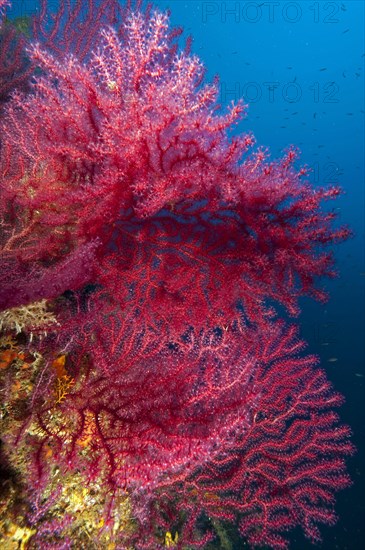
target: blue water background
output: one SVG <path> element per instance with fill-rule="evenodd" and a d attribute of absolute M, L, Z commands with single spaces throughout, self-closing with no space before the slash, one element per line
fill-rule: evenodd
<path fill-rule="evenodd" d="M 337 510 L 340 517 L 335 527 L 321 529 L 324 539 L 321 549 L 359 550 L 365 547 L 364 428 L 365 424 L 364 283 L 365 278 L 364 243 L 364 2 L 360 0 L 340 2 L 317 1 L 278 2 L 227 2 L 188 0 L 156 0 L 153 5 L 170 10 L 172 23 L 194 37 L 192 51 L 199 56 L 206 66 L 208 80 L 218 73 L 221 84 L 221 101 L 223 105 L 242 96 L 249 105 L 246 119 L 239 124 L 237 132 L 253 131 L 259 144 L 269 147 L 274 158 L 290 144 L 300 146 L 302 163 L 312 167 L 311 179 L 314 185 L 340 185 L 345 193 L 332 205 L 338 213 L 340 222 L 351 226 L 355 236 L 344 244 L 334 247 L 340 277 L 325 284 L 332 298 L 325 306 L 302 299 L 301 327 L 310 352 L 320 355 L 322 364 L 335 386 L 347 399 L 341 410 L 342 419 L 352 426 L 358 453 L 348 461 L 354 485 L 337 496 Z M 35 0 L 19 0 L 14 2 L 13 15 L 28 15 L 39 5 Z M 296 530 L 291 537 L 291 550 L 306 550 L 314 547 Z M 235 549 L 247 547 L 242 541 L 235 541 Z"/>

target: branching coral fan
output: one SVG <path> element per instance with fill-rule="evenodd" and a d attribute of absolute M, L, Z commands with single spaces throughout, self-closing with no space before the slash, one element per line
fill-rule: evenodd
<path fill-rule="evenodd" d="M 343 458 L 353 451 L 348 428 L 341 425 L 333 409 L 341 403 L 313 356 L 305 356 L 295 327 L 278 320 L 274 303 L 284 305 L 292 316 L 298 314 L 298 298 L 306 294 L 322 300 L 326 295 L 315 286 L 319 276 L 334 276 L 332 257 L 324 247 L 347 237 L 348 229 L 331 227 L 333 215 L 321 208 L 321 201 L 337 197 L 339 189 L 313 189 L 305 179 L 306 169 L 295 169 L 296 151 L 291 147 L 280 160 L 271 160 L 266 150 L 254 147 L 253 135 L 228 136 L 246 108 L 240 102 L 223 114 L 217 108 L 218 83 L 203 84 L 204 70 L 199 59 L 176 45 L 180 31 L 170 31 L 167 15 L 151 9 L 120 8 L 114 1 L 90 2 L 85 15 L 79 1 L 61 3 L 60 11 L 48 21 L 46 1 L 34 23 L 34 40 L 26 49 L 32 66 L 37 69 L 29 92 L 15 91 L 5 106 L 1 121 L 1 235 L 0 302 L 3 320 L 35 302 L 43 303 L 42 315 L 55 321 L 44 328 L 38 318 L 13 345 L 34 357 L 27 363 L 28 385 L 20 378 L 21 394 L 15 405 L 11 390 L 17 360 L 4 362 L 3 384 L 9 424 L 4 439 L 8 459 L 25 479 L 28 497 L 27 525 L 32 528 L 31 547 L 76 547 L 75 502 L 66 499 L 65 479 L 82 479 L 86 501 L 100 513 L 85 520 L 96 539 L 103 535 L 113 548 L 201 547 L 214 537 L 217 521 L 238 521 L 240 532 L 251 545 L 287 548 L 287 530 L 299 524 L 309 539 L 320 541 L 319 523 L 334 524 L 334 492 L 349 485 Z M 96 21 L 92 31 L 88 31 L 90 19 Z"/>

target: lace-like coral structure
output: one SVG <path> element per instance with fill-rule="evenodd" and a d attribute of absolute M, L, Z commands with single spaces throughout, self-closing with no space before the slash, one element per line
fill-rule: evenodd
<path fill-rule="evenodd" d="M 204 65 L 186 48 L 180 52 L 177 39 L 181 31 L 169 29 L 168 15 L 151 9 L 122 8 L 113 0 L 61 2 L 59 11 L 51 15 L 44 0 L 26 49 L 34 75 L 29 89 L 19 88 L 5 101 L 0 116 L 0 260 L 0 325 L 4 333 L 0 375 L 4 399 L 4 453 L 23 480 L 27 508 L 23 528 L 31 529 L 30 548 L 86 546 L 92 541 L 116 548 L 156 549 L 169 546 L 199 548 L 223 533 L 225 522 L 235 522 L 248 545 L 287 549 L 287 530 L 300 525 L 310 541 L 320 541 L 319 525 L 335 523 L 334 493 L 350 485 L 344 458 L 353 452 L 349 428 L 341 424 L 334 409 L 342 403 L 314 356 L 306 355 L 296 327 L 278 320 L 279 303 L 293 316 L 299 315 L 298 299 L 305 295 L 324 301 L 326 293 L 316 284 L 321 277 L 336 275 L 328 246 L 349 236 L 348 229 L 333 227 L 334 214 L 321 206 L 339 195 L 339 188 L 313 188 L 306 179 L 306 168 L 296 168 L 297 151 L 291 146 L 279 160 L 272 160 L 267 149 L 255 147 L 253 134 L 236 135 L 232 131 L 246 109 L 241 101 L 223 112 L 217 107 L 218 82 L 204 83 Z M 83 521 L 72 512 L 81 508 Z M 29 364 L 28 353 L 37 359 Z"/>

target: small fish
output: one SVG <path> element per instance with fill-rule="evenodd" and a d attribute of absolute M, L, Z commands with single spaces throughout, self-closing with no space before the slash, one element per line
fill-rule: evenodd
<path fill-rule="evenodd" d="M 324 67 L 320 69 L 320 72 L 326 71 L 327 69 L 328 68 Z"/>
<path fill-rule="evenodd" d="M 332 357 L 328 359 L 328 362 L 332 362 L 331 363 L 339 361 L 338 360 L 338 358 L 336 357 Z"/>
<path fill-rule="evenodd" d="M 348 32 L 349 32 L 350 29 L 349 28 L 345 30 L 345 32 L 344 30 L 342 34 L 344 34 Z"/>
<path fill-rule="evenodd" d="M 364 377 L 364 374 L 360 373 L 355 373 L 355 376 L 360 377 Z"/>

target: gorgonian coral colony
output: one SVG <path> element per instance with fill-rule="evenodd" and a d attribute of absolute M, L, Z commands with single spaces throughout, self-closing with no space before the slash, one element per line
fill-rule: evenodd
<path fill-rule="evenodd" d="M 32 548 L 79 548 L 101 539 L 108 548 L 202 547 L 221 533 L 226 522 L 235 522 L 250 546 L 288 547 L 286 531 L 299 524 L 311 541 L 321 540 L 318 525 L 335 523 L 334 493 L 350 484 L 343 459 L 353 451 L 347 427 L 340 424 L 335 408 L 341 403 L 314 356 L 305 355 L 295 326 L 278 319 L 275 303 L 284 306 L 291 315 L 299 314 L 298 298 L 306 294 L 322 300 L 326 295 L 315 286 L 320 276 L 334 276 L 332 258 L 326 247 L 347 237 L 347 228 L 333 229 L 333 215 L 321 207 L 322 201 L 337 197 L 339 189 L 313 189 L 306 179 L 306 170 L 295 168 L 296 151 L 291 147 L 280 160 L 270 160 L 267 150 L 255 147 L 253 135 L 228 136 L 246 108 L 242 103 L 232 104 L 224 115 L 217 105 L 218 83 L 204 84 L 204 69 L 198 58 L 176 44 L 180 31 L 169 29 L 168 15 L 150 8 L 120 6 L 112 0 L 63 2 L 55 15 L 49 15 L 45 0 L 32 23 L 32 38 L 18 61 L 17 75 L 32 68 L 31 88 L 22 90 L 7 77 L 1 115 L 1 261 L 2 391 L 5 403 L 4 448 L 7 459 L 22 476 L 27 505 L 19 521 L 30 528 L 28 546 Z M 0 58 L 9 63 L 15 48 L 2 35 Z M 82 487 L 84 525 L 78 525 L 76 496 Z"/>

